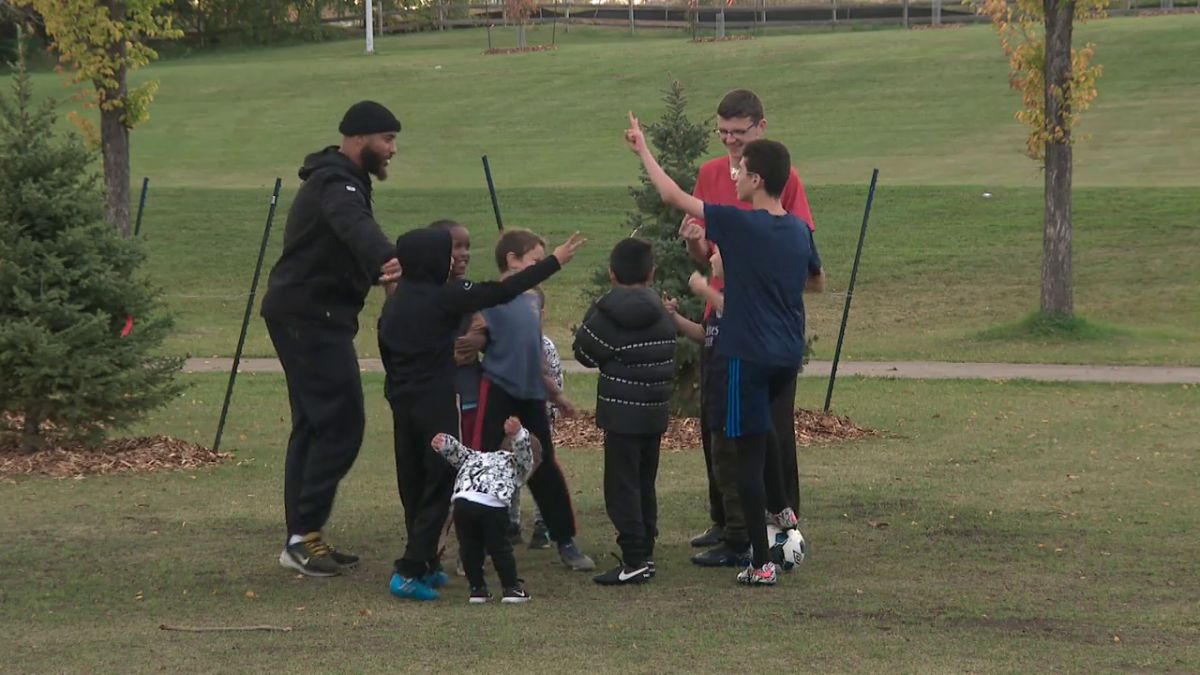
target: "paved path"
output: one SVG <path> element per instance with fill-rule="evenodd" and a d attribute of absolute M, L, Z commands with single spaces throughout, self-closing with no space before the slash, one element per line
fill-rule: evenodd
<path fill-rule="evenodd" d="M 1164 366 L 1131 366 L 938 362 L 900 361 L 896 362 L 841 362 L 838 375 L 919 379 L 1021 379 L 1043 381 L 1068 381 L 1149 384 L 1200 384 L 1200 367 Z M 186 361 L 184 372 L 228 372 L 232 365 L 232 358 L 192 359 Z M 270 358 L 254 358 L 241 360 L 239 372 L 281 372 L 278 361 Z M 804 377 L 828 377 L 832 363 L 825 361 L 815 361 L 806 366 Z M 382 372 L 382 365 L 378 359 L 361 359 L 360 364 L 365 372 Z M 563 361 L 564 370 L 568 372 L 587 372 L 576 361 Z"/>

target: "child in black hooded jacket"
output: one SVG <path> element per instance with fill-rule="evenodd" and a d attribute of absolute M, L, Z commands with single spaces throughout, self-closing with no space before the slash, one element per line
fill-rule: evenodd
<path fill-rule="evenodd" d="M 407 540 L 404 555 L 396 561 L 390 588 L 392 594 L 405 599 L 433 600 L 439 597 L 435 589 L 446 583 L 446 575 L 439 568 L 436 552 L 440 531 L 447 518 L 454 476 L 453 468 L 430 448 L 430 441 L 441 432 L 461 438 L 454 374 L 454 338 L 463 316 L 508 301 L 550 277 L 573 258 L 576 249 L 586 241 L 576 233 L 539 264 L 499 282 L 448 282 L 451 265 L 452 238 L 447 231 L 423 228 L 406 233 L 397 240 L 397 255 L 403 275 L 384 307 L 379 323 L 379 346 L 386 373 L 385 394 L 393 411 L 394 447 L 399 494 L 405 509 Z"/>

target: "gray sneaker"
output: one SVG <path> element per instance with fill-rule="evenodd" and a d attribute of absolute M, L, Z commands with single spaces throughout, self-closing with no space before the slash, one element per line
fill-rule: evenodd
<path fill-rule="evenodd" d="M 558 544 L 559 554 L 563 564 L 575 571 L 591 571 L 595 569 L 595 562 L 588 556 L 580 551 L 578 547 L 573 540 Z"/>

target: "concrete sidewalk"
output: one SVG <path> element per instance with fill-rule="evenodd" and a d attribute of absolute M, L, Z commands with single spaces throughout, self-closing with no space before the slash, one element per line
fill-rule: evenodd
<path fill-rule="evenodd" d="M 894 362 L 843 362 L 839 364 L 839 375 L 912 379 L 965 379 L 1100 382 L 1142 384 L 1200 384 L 1200 367 L 1182 366 L 1132 366 L 942 362 L 898 361 Z M 232 358 L 187 359 L 183 372 L 229 372 L 232 366 Z M 281 372 L 278 360 L 270 358 L 242 359 L 238 372 L 274 373 Z M 827 361 L 813 361 L 805 368 L 804 377 L 829 377 L 831 363 Z M 360 366 L 364 372 L 382 372 L 382 363 L 377 359 L 361 359 Z M 563 361 L 564 371 L 571 373 L 588 372 L 575 361 Z"/>

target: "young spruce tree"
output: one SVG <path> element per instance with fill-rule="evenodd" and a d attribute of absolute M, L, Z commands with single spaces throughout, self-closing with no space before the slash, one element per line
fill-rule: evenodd
<path fill-rule="evenodd" d="M 104 221 L 104 198 L 94 166 L 96 158 L 75 134 L 57 132 L 54 102 L 35 105 L 21 47 L 14 70 L 12 96 L 0 95 L 0 289 L 0 410 L 24 419 L 20 447 L 30 453 L 42 446 L 48 429 L 68 438 L 98 441 L 106 431 L 127 425 L 175 396 L 182 389 L 174 380 L 183 360 L 155 355 L 173 321 L 162 312 L 161 293 L 137 273 L 143 258 L 139 242 L 125 239 Z"/>
<path fill-rule="evenodd" d="M 664 204 L 643 169 L 640 174 L 640 185 L 629 189 L 637 210 L 629 213 L 623 226 L 625 232 L 649 240 L 653 245 L 656 261 L 655 289 L 680 301 L 679 311 L 692 320 L 700 321 L 704 305 L 688 290 L 687 279 L 698 267 L 688 254 L 678 232 L 683 216 L 681 212 Z M 691 192 L 699 169 L 698 161 L 706 152 L 710 134 L 707 122 L 695 123 L 686 116 L 687 99 L 681 84 L 673 80 L 664 95 L 666 110 L 660 119 L 644 127 L 645 135 L 655 149 L 655 154 L 662 168 L 682 189 Z M 672 414 L 694 416 L 699 414 L 699 346 L 680 337 L 676 354 L 675 391 Z M 585 290 L 586 297 L 593 301 L 610 288 L 608 269 L 597 270 L 593 286 Z"/>

